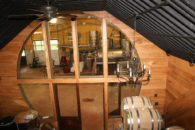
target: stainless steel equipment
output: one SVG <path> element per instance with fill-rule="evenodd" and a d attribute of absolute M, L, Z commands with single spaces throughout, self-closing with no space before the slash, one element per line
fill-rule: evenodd
<path fill-rule="evenodd" d="M 89 31 L 89 42 L 92 47 L 95 47 L 97 45 L 98 35 L 98 31 L 92 30 L 94 31 Z"/>
<path fill-rule="evenodd" d="M 119 49 L 114 50 L 116 49 L 111 49 L 113 50 L 109 50 L 108 53 L 108 58 L 112 59 L 115 58 L 122 58 L 123 57 L 122 53 L 123 55 L 123 51 Z M 103 54 L 102 55 L 102 50 L 98 50 L 97 55 L 98 58 L 102 58 Z"/>

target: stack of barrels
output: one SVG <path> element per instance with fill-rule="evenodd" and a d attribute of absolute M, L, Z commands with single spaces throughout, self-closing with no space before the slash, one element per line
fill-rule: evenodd
<path fill-rule="evenodd" d="M 154 109 L 151 101 L 150 98 L 138 96 L 134 96 L 130 97 L 127 97 L 123 99 L 123 102 L 121 110 L 121 114 L 123 117 L 123 124 L 124 130 L 162 130 L 163 125 L 163 121 L 161 116 L 158 110 Z"/>

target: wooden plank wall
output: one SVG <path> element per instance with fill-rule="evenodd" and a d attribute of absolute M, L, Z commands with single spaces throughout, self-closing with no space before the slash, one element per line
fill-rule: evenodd
<path fill-rule="evenodd" d="M 0 85 L 1 90 L 0 93 L 1 98 L 0 99 L 0 117 L 10 115 L 14 115 L 19 112 L 24 110 L 29 108 L 28 107 L 23 100 L 19 90 L 16 83 L 31 83 L 29 84 L 36 83 L 76 83 L 76 81 L 79 83 L 95 83 L 99 82 L 103 83 L 105 78 L 93 78 L 90 80 L 82 78 L 78 79 L 47 79 L 33 80 L 35 79 L 29 80 L 21 80 L 21 79 L 17 81 L 16 77 L 17 73 L 17 62 L 18 56 L 23 44 L 27 37 L 40 23 L 35 21 L 26 28 L 20 33 L 5 47 L 0 51 L 0 78 L 1 76 Z M 146 61 L 146 65 L 150 65 L 152 74 L 151 81 L 147 84 L 143 85 L 141 91 L 141 95 L 151 97 L 154 105 L 155 102 L 159 102 L 159 105 L 155 108 L 158 108 L 163 115 L 164 111 L 165 99 L 166 79 L 167 75 L 168 59 L 165 52 L 159 48 L 138 33 L 137 32 L 136 37 L 137 41 L 136 46 L 137 51 L 142 63 L 143 62 Z M 130 40 L 133 44 L 133 30 L 128 26 L 110 14 L 105 11 L 96 11 L 92 12 L 85 12 L 86 14 L 90 14 L 96 16 L 100 18 L 105 18 L 106 21 L 109 22 L 121 30 Z M 117 78 L 108 77 L 107 82 L 119 82 Z M 154 97 L 154 93 L 158 95 L 157 97 Z M 17 105 L 13 105 L 12 101 L 13 102 Z"/>
<path fill-rule="evenodd" d="M 30 24 L 20 33 L 3 48 L 0 51 L 0 117 L 4 117 L 10 115 L 14 115 L 17 113 L 28 109 L 28 107 L 26 103 L 24 101 L 20 93 L 19 87 L 17 85 L 17 68 L 18 56 L 25 40 L 30 35 L 32 31 L 36 29 L 36 27 L 41 23 L 37 21 L 35 21 Z"/>
<path fill-rule="evenodd" d="M 168 127 L 174 125 L 178 125 L 183 127 L 187 130 L 194 130 L 195 128 L 195 123 L 194 125 L 195 117 L 195 66 L 189 66 L 189 62 L 180 59 L 170 55 L 168 65 L 169 66 L 167 78 L 167 82 L 166 101 L 166 106 L 165 111 L 166 111 L 165 115 L 166 119 L 166 126 Z"/>
<path fill-rule="evenodd" d="M 160 114 L 164 114 L 165 97 L 166 87 L 166 82 L 168 63 L 168 59 L 166 54 L 163 50 L 159 48 L 153 43 L 148 40 L 138 33 L 136 33 L 136 41 L 137 39 L 136 45 L 136 49 L 140 58 L 142 63 L 146 61 L 146 65 L 150 65 L 152 75 L 151 80 L 148 84 L 143 85 L 141 91 L 140 95 L 145 96 L 151 97 L 153 104 L 157 101 L 159 105 L 154 107 L 157 108 L 162 113 Z M 93 11 L 89 12 L 84 12 L 87 14 L 99 17 L 100 18 L 105 18 L 107 22 L 113 25 L 123 32 L 129 39 L 132 44 L 134 38 L 133 31 L 134 33 L 133 29 L 128 26 L 112 15 L 105 11 Z M 156 97 L 154 97 L 154 93 L 155 94 L 159 95 Z"/>
<path fill-rule="evenodd" d="M 82 126 L 82 130 L 104 130 L 104 121 L 103 99 L 103 90 L 104 84 L 79 84 L 80 96 L 81 112 Z"/>

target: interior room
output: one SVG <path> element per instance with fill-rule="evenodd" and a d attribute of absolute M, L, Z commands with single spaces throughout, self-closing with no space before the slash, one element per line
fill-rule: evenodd
<path fill-rule="evenodd" d="M 191 0 L 172 1 L 168 0 L 152 0 L 144 1 L 140 0 L 132 1 L 90 0 L 83 1 L 79 0 L 72 1 L 64 0 L 12 0 L 8 1 L 0 1 L 1 10 L 0 39 L 0 129 L 7 130 L 119 130 L 195 130 L 195 56 L 195 2 Z"/>

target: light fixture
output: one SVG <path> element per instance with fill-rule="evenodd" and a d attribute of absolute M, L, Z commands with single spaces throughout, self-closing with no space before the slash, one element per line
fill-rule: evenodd
<path fill-rule="evenodd" d="M 54 24 L 57 23 L 57 18 L 52 18 L 49 22 Z"/>
<path fill-rule="evenodd" d="M 128 83 L 134 84 L 145 82 L 149 82 L 151 77 L 151 73 L 150 66 L 148 69 L 147 76 L 145 76 L 146 72 L 146 70 L 145 61 L 142 66 L 142 68 L 139 64 L 139 62 L 136 55 L 135 42 L 136 44 L 136 20 L 137 16 L 135 13 L 134 26 L 134 42 L 132 48 L 132 56 L 131 60 L 126 62 L 125 69 L 126 73 L 125 74 L 127 75 L 128 73 L 128 76 L 120 76 L 122 75 L 120 68 L 122 67 L 120 67 L 120 63 L 117 64 L 117 76 L 118 78 L 122 78 L 128 81 L 130 82 Z M 123 71 L 124 73 L 124 70 Z"/>

